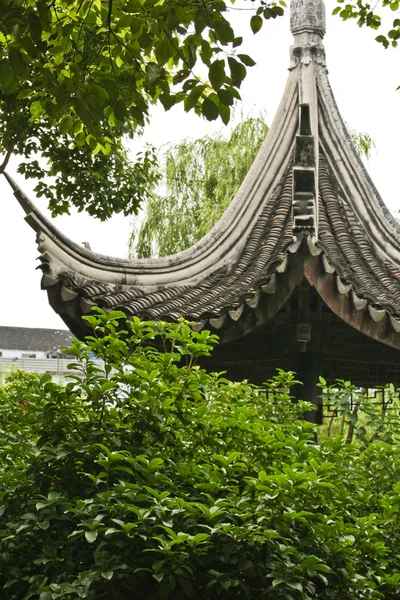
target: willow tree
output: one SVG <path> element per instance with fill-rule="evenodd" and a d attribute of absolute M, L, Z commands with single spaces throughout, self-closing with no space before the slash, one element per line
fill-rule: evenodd
<path fill-rule="evenodd" d="M 160 192 L 153 195 L 147 203 L 143 222 L 135 227 L 131 240 L 131 252 L 139 257 L 164 256 L 178 252 L 192 245 L 207 233 L 221 216 L 235 194 L 251 165 L 269 129 L 261 115 L 242 120 L 231 132 L 227 139 L 221 133 L 208 135 L 196 140 L 187 139 L 174 144 L 168 144 L 162 153 L 161 162 L 163 169 L 163 175 Z"/>

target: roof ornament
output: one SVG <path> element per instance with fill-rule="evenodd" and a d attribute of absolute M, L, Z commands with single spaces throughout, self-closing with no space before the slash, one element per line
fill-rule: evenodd
<path fill-rule="evenodd" d="M 324 51 L 323 40 L 326 30 L 325 5 L 323 0 L 291 0 L 290 7 L 290 27 L 294 37 L 294 43 L 291 49 L 291 70 L 301 63 L 306 65 L 313 61 L 324 67 L 326 66 L 325 49 Z"/>
<path fill-rule="evenodd" d="M 301 39 L 302 40 L 317 41 L 317 38 L 323 39 L 326 30 L 325 7 L 323 0 L 291 0 L 290 7 L 290 26 L 296 42 Z"/>
<path fill-rule="evenodd" d="M 291 63 L 290 70 L 298 72 L 299 96 L 299 123 L 295 147 L 295 162 L 293 170 L 293 197 L 292 201 L 293 239 L 295 243 L 305 235 L 314 246 L 318 239 L 318 182 L 319 160 L 318 105 L 316 85 L 317 70 L 325 67 L 325 54 L 322 40 L 325 33 L 325 8 L 323 0 L 291 0 L 290 9 L 290 24 L 294 39 L 294 44 L 291 48 Z"/>

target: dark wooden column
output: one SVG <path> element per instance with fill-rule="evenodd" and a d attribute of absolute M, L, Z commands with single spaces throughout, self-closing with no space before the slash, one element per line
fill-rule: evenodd
<path fill-rule="evenodd" d="M 297 378 L 304 384 L 295 387 L 296 398 L 311 402 L 317 406 L 317 410 L 305 412 L 305 418 L 309 421 L 318 424 L 322 424 L 322 399 L 320 396 L 320 390 L 317 386 L 319 379 L 321 364 L 321 356 L 317 354 L 306 351 L 300 352 L 297 356 Z"/>

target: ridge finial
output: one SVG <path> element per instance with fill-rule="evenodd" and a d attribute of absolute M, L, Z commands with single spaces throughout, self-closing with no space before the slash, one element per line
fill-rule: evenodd
<path fill-rule="evenodd" d="M 325 9 L 324 0 L 291 0 L 290 5 L 290 23 L 291 31 L 295 38 L 304 34 L 308 37 L 311 34 L 314 39 L 317 35 L 321 39 L 323 38 L 326 30 Z"/>

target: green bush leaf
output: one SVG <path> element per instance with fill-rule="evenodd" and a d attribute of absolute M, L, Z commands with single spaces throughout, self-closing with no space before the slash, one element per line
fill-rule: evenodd
<path fill-rule="evenodd" d="M 101 576 L 105 579 L 109 581 L 110 580 L 113 578 L 114 572 L 109 570 L 110 571 L 103 571 L 101 572 Z"/>
<path fill-rule="evenodd" d="M 95 542 L 98 536 L 98 531 L 96 530 L 92 531 L 85 531 L 85 537 L 87 541 L 87 542 L 91 544 Z"/>

